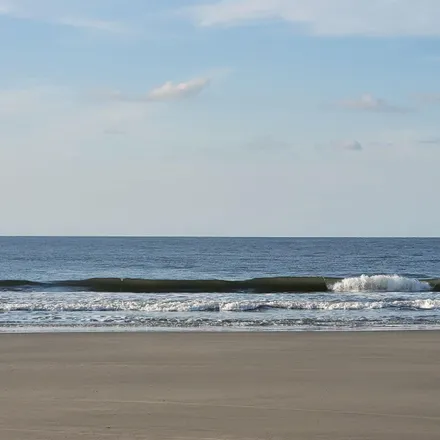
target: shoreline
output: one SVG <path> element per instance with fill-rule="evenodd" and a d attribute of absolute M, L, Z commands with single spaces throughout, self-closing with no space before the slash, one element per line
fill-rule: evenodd
<path fill-rule="evenodd" d="M 65 335 L 81 335 L 106 334 L 110 335 L 139 334 L 217 334 L 266 334 L 321 334 L 328 333 L 333 334 L 380 333 L 407 333 L 440 332 L 440 326 L 430 328 L 422 328 L 418 329 L 404 328 L 386 328 L 342 329 L 321 329 L 317 330 L 301 329 L 288 329 L 284 330 L 280 329 L 268 330 L 254 329 L 244 328 L 244 329 L 216 327 L 208 328 L 171 328 L 163 327 L 143 329 L 118 329 L 112 330 L 108 328 L 95 328 L 89 329 L 85 328 L 77 329 L 56 327 L 58 328 L 50 328 L 14 329 L 10 328 L 6 329 L 0 329 L 0 337 L 3 335 L 54 335 L 58 334 Z"/>
<path fill-rule="evenodd" d="M 354 332 L 206 332 L 66 333 L 0 334 L 0 377 L 2 392 L 0 396 L 0 435 L 9 440 L 101 439 L 250 440 L 276 439 L 280 440 L 324 438 L 328 440 L 376 439 L 403 440 L 435 440 L 440 432 L 440 412 L 438 366 L 440 362 L 439 331 L 420 330 L 416 331 Z"/>
<path fill-rule="evenodd" d="M 273 329 L 247 328 L 209 327 L 204 328 L 190 327 L 183 328 L 167 327 L 131 328 L 129 327 L 122 328 L 114 327 L 98 327 L 94 328 L 88 327 L 10 327 L 0 327 L 0 335 L 32 335 L 45 334 L 50 335 L 61 334 L 65 335 L 74 334 L 84 335 L 103 334 L 115 335 L 132 334 L 203 334 L 286 334 L 323 334 L 328 333 L 332 334 L 381 333 L 407 333 L 440 332 L 440 325 L 427 328 L 404 328 L 394 327 L 386 328 L 382 327 L 372 328 L 358 328 L 352 329 L 346 328 L 336 329 L 332 328 L 324 329 L 307 329 L 299 328 L 295 329 L 289 328 L 283 329 L 277 328 Z"/>

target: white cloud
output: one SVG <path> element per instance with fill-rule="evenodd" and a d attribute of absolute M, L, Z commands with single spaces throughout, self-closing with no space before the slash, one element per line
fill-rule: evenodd
<path fill-rule="evenodd" d="M 180 100 L 194 96 L 198 94 L 209 85 L 211 79 L 205 78 L 198 78 L 175 84 L 170 81 L 152 89 L 147 94 L 131 95 L 118 90 L 110 90 L 94 93 L 94 97 L 99 100 L 110 101 L 116 101 L 128 103 L 142 103 L 164 101 L 171 101 Z"/>
<path fill-rule="evenodd" d="M 307 27 L 313 35 L 357 35 L 372 36 L 417 35 L 423 36 L 440 35 L 440 2 L 435 0 L 290 0 L 218 0 L 212 3 L 201 3 L 186 10 L 187 14 L 200 26 L 237 26 L 249 22 L 275 20 L 288 22 Z"/>
<path fill-rule="evenodd" d="M 155 149 L 164 139 L 161 127 L 167 126 L 168 122 L 161 122 L 163 118 L 157 119 L 157 113 L 162 111 L 147 94 L 138 98 L 129 98 L 120 93 L 88 97 L 68 88 L 49 86 L 31 86 L 33 87 L 10 89 L 0 89 L 0 118 L 3 123 L 0 135 L 0 163 L 4 155 L 21 157 L 24 151 L 30 151 L 37 155 L 42 152 L 59 155 L 76 155 L 90 147 L 104 145 L 109 141 L 115 142 L 128 136 L 132 145 L 140 145 L 146 143 L 155 135 Z M 190 96 L 198 92 L 207 84 L 207 80 L 202 81 L 195 80 L 183 83 L 186 87 L 175 86 L 160 93 L 153 94 L 154 100 L 179 99 Z"/>
<path fill-rule="evenodd" d="M 365 94 L 360 97 L 361 98 L 340 101 L 339 105 L 340 107 L 349 110 L 363 111 L 374 112 L 393 112 L 398 113 L 407 112 L 408 109 L 391 104 L 385 100 L 380 98 L 377 98 L 370 94 Z"/>
<path fill-rule="evenodd" d="M 187 98 L 198 94 L 207 87 L 210 81 L 206 78 L 198 78 L 176 84 L 172 83 L 174 82 L 169 81 L 158 87 L 154 88 L 148 93 L 147 97 L 149 100 L 158 101 L 175 100 Z"/>

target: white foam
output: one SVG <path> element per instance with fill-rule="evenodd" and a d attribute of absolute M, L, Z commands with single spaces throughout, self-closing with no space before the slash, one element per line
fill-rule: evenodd
<path fill-rule="evenodd" d="M 200 300 L 164 301 L 147 302 L 143 301 L 136 302 L 132 301 L 110 301 L 103 299 L 96 301 L 73 301 L 61 303 L 57 302 L 13 302 L 6 304 L 0 304 L 0 313 L 17 312 L 41 312 L 45 313 L 82 312 L 109 313 L 140 312 L 156 314 L 162 312 L 183 313 L 192 312 L 197 316 L 197 312 L 209 312 L 213 313 L 224 312 L 255 312 L 273 309 L 286 310 L 319 311 L 355 311 L 384 309 L 421 310 L 440 310 L 440 298 L 436 298 L 392 299 L 394 298 L 355 300 L 351 301 L 347 300 L 312 300 L 308 299 L 300 300 L 271 300 L 227 301 Z"/>
<path fill-rule="evenodd" d="M 404 277 L 396 275 L 376 275 L 372 276 L 362 275 L 363 276 L 344 279 L 333 286 L 332 290 L 336 292 L 418 292 L 431 290 L 430 284 L 416 279 Z"/>

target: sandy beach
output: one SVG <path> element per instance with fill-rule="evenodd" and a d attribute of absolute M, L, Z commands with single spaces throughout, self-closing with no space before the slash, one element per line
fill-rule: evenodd
<path fill-rule="evenodd" d="M 377 332 L 373 333 L 172 333 L 116 334 L 52 334 L 0 335 L 0 438 L 7 440 L 98 439 L 208 439 L 213 440 L 292 439 L 352 440 L 356 439 L 437 440 L 440 435 L 440 332 Z"/>

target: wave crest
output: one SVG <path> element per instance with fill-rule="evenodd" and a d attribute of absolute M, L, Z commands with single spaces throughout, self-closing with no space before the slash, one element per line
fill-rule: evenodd
<path fill-rule="evenodd" d="M 332 288 L 333 292 L 415 292 L 428 291 L 432 289 L 432 286 L 427 282 L 411 278 L 404 277 L 397 275 L 376 275 L 372 276 L 362 275 L 358 277 L 346 278 L 334 284 Z"/>
<path fill-rule="evenodd" d="M 0 280 L 0 291 L 29 292 L 41 292 L 47 289 L 70 292 L 145 293 L 222 293 L 252 293 L 256 294 L 277 293 L 324 293 L 330 291 L 344 292 L 381 291 L 409 291 L 413 292 L 431 290 L 440 292 L 440 279 L 421 280 L 394 275 L 381 275 L 369 276 L 363 275 L 359 277 L 345 279 L 320 276 L 299 277 L 295 276 L 256 278 L 245 280 L 195 279 L 140 279 L 118 278 L 96 278 L 81 280 L 68 280 L 41 282 L 22 280 Z"/>

